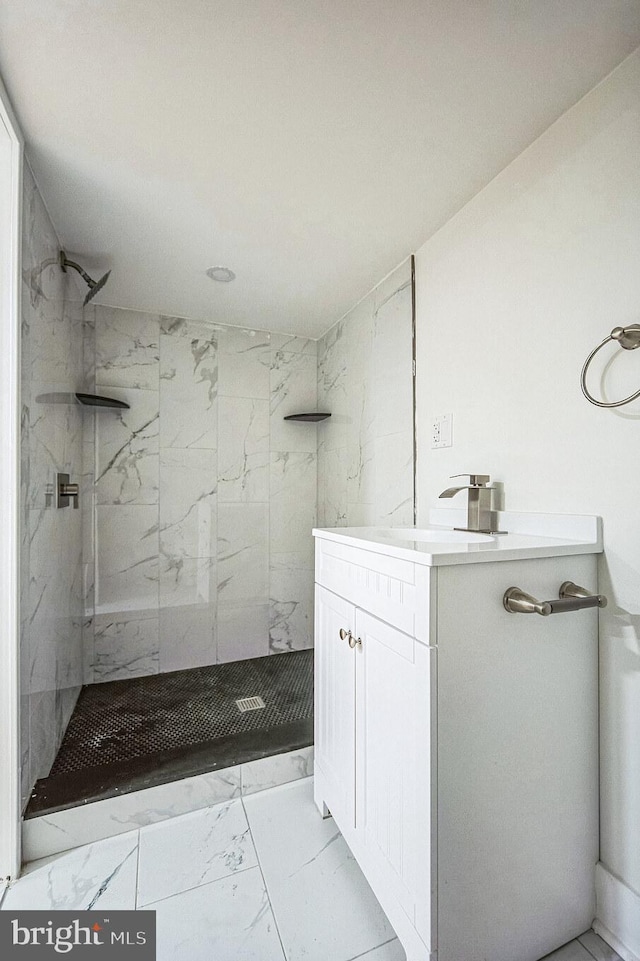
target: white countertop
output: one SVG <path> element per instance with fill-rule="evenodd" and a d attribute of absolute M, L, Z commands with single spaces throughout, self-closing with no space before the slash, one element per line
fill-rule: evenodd
<path fill-rule="evenodd" d="M 603 551 L 601 518 L 595 516 L 504 512 L 498 514 L 500 528 L 508 533 L 492 535 L 478 535 L 453 532 L 453 527 L 465 525 L 466 516 L 465 511 L 438 508 L 430 511 L 428 528 L 368 527 L 313 529 L 313 536 L 429 566 L 443 566 L 459 564 L 520 560 L 528 558 L 598 553 Z M 413 531 L 419 539 L 412 538 Z"/>

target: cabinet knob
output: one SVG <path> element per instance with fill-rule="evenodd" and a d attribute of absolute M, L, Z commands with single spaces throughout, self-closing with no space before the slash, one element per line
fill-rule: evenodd
<path fill-rule="evenodd" d="M 340 628 L 339 632 L 339 636 L 341 640 L 344 640 L 351 636 L 351 632 L 344 629 L 345 628 Z"/>
<path fill-rule="evenodd" d="M 351 649 L 357 648 L 362 649 L 362 638 L 357 638 L 350 634 L 349 639 L 349 645 Z"/>

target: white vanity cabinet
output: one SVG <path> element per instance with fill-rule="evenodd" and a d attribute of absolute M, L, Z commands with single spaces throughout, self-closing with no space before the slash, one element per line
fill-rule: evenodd
<path fill-rule="evenodd" d="M 431 843 L 429 830 L 415 831 L 415 826 L 423 822 L 430 790 L 431 749 L 430 720 L 433 651 L 402 632 L 359 609 L 318 585 L 316 589 L 316 717 L 315 750 L 320 759 L 321 775 L 316 781 L 316 798 L 326 803 L 348 842 L 357 837 L 357 856 L 368 874 L 375 873 L 377 885 L 391 892 L 405 914 L 428 936 L 431 927 L 430 901 L 422 899 L 421 892 L 430 890 Z M 340 630 L 350 630 L 357 646 L 350 648 L 348 638 L 340 638 Z"/>
<path fill-rule="evenodd" d="M 396 541 L 385 532 L 316 531 L 316 681 L 315 796 L 320 812 L 332 814 L 402 942 L 409 961 L 534 961 L 588 929 L 594 916 L 594 879 L 598 850 L 597 737 L 597 610 L 586 610 L 549 616 L 509 614 L 503 606 L 503 593 L 514 584 L 543 599 L 557 597 L 561 582 L 571 580 L 596 592 L 596 553 L 602 548 L 598 531 L 589 539 L 507 535 L 496 548 L 438 546 Z"/>

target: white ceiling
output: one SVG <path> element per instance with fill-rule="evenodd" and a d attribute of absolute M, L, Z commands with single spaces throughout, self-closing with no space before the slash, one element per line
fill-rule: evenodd
<path fill-rule="evenodd" d="M 0 7 L 0 68 L 25 134 L 33 169 L 65 248 L 98 274 L 109 266 L 114 271 L 98 302 L 318 336 L 640 43 L 640 0 L 2 0 Z M 216 263 L 229 265 L 238 279 L 229 285 L 211 282 L 203 271 Z"/>

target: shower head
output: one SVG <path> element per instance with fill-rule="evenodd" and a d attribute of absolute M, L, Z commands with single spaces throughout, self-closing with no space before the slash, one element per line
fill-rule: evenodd
<path fill-rule="evenodd" d="M 65 252 L 61 249 L 60 254 L 60 267 L 65 273 L 67 267 L 71 267 L 79 273 L 90 288 L 84 300 L 84 305 L 87 305 L 96 295 L 106 283 L 110 275 L 111 271 L 109 271 L 101 277 L 98 281 L 94 281 L 77 263 L 67 259 Z"/>

